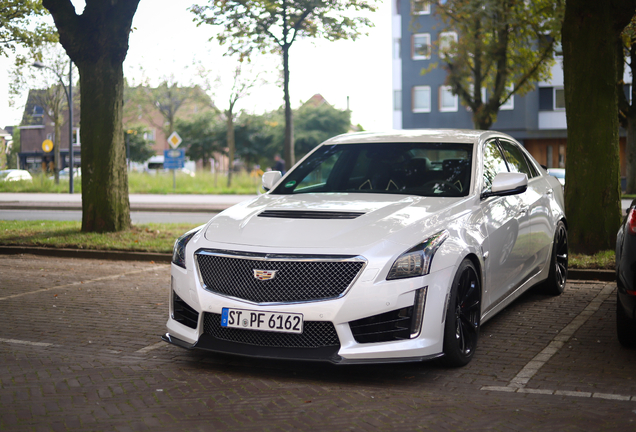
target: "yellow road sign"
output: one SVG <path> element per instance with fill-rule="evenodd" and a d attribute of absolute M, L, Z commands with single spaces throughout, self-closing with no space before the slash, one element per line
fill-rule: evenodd
<path fill-rule="evenodd" d="M 167 139 L 170 146 L 174 149 L 175 149 L 179 146 L 182 141 L 182 139 L 176 131 L 174 131 Z"/>
<path fill-rule="evenodd" d="M 43 141 L 42 146 L 43 151 L 48 153 L 49 152 L 53 149 L 54 145 L 52 141 L 48 139 L 47 139 Z"/>

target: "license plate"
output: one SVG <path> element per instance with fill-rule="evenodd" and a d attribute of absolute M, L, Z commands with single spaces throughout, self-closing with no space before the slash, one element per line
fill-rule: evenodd
<path fill-rule="evenodd" d="M 221 318 L 221 327 L 238 328 L 253 330 L 301 334 L 303 331 L 303 315 L 294 313 L 285 313 L 223 308 Z"/>

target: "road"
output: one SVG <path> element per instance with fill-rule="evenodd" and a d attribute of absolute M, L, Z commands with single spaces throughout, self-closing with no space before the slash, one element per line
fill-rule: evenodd
<path fill-rule="evenodd" d="M 297 430 L 320 431 L 500 430 L 563 431 L 633 430 L 636 423 L 636 380 L 633 375 L 636 352 L 620 348 L 614 331 L 615 283 L 569 281 L 562 296 L 550 297 L 531 290 L 483 326 L 474 360 L 466 367 L 449 370 L 433 362 L 378 365 L 336 366 L 329 364 L 254 359 L 190 351 L 160 342 L 168 312 L 169 266 L 149 263 L 11 255 L 0 260 L 0 430 L 111 431 Z"/>
<path fill-rule="evenodd" d="M 134 224 L 159 223 L 206 223 L 216 213 L 210 212 L 153 212 L 131 211 L 131 219 Z M 40 220 L 71 221 L 82 221 L 82 212 L 79 210 L 9 210 L 4 209 L 0 211 L 0 220 L 23 220 L 27 221 Z"/>

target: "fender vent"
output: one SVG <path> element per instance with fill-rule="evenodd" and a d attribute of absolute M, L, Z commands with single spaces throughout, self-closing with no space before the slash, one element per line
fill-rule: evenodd
<path fill-rule="evenodd" d="M 257 215 L 260 217 L 278 218 L 295 219 L 354 219 L 364 214 L 365 213 L 359 212 L 324 211 L 313 211 L 291 210 L 266 210 Z"/>

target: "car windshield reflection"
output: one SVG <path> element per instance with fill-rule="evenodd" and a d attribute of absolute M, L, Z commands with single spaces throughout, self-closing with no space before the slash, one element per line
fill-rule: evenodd
<path fill-rule="evenodd" d="M 275 194 L 328 193 L 368 193 L 401 194 L 441 197 L 459 197 L 468 195 L 471 178 L 472 154 L 472 144 L 422 143 L 393 143 L 389 144 L 352 144 L 323 146 L 319 148 L 287 175 L 284 181 L 271 192 Z"/>

